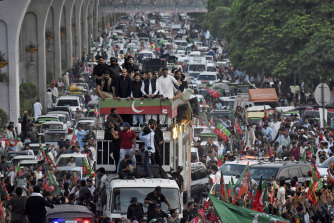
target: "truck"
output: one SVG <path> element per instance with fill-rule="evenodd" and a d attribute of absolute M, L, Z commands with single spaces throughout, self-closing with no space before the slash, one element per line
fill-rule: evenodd
<path fill-rule="evenodd" d="M 177 169 L 178 166 L 182 166 L 183 170 L 182 175 L 184 179 L 184 189 L 183 198 L 186 203 L 190 197 L 191 189 L 191 153 L 192 129 L 192 112 L 189 100 L 193 92 L 191 89 L 186 89 L 182 94 L 182 98 L 174 100 L 161 100 L 160 98 L 150 99 L 142 99 L 138 98 L 133 100 L 120 99 L 120 101 L 108 98 L 103 101 L 100 100 L 99 112 L 101 116 L 106 115 L 110 113 L 111 108 L 116 108 L 118 114 L 122 115 L 123 114 L 131 115 L 136 114 L 149 114 L 168 115 L 172 120 L 172 125 L 167 128 L 163 127 L 162 129 L 164 141 L 162 145 L 162 150 L 161 154 L 162 158 L 162 168 L 166 173 L 170 173 Z M 96 146 L 97 152 L 96 163 L 95 168 L 98 169 L 102 167 L 109 173 L 116 171 L 117 164 L 115 161 L 114 152 L 115 148 L 112 140 L 104 140 L 104 134 L 97 133 L 98 138 Z M 136 127 L 131 127 L 131 129 L 135 131 L 137 136 L 139 135 L 140 129 Z M 137 150 L 139 153 L 139 145 L 141 141 L 137 139 Z M 143 187 L 148 187 L 146 183 Z M 156 180 L 165 180 L 159 178 Z"/>

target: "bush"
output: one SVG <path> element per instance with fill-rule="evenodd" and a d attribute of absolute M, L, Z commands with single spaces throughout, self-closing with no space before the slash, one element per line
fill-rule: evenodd
<path fill-rule="evenodd" d="M 2 129 L 8 124 L 9 118 L 6 112 L 2 109 L 0 109 L 0 128 Z"/>
<path fill-rule="evenodd" d="M 21 108 L 20 106 L 20 111 L 21 115 L 26 109 L 29 112 L 31 112 L 33 107 L 33 104 L 36 99 L 37 93 L 37 86 L 32 83 L 28 82 L 26 83 L 21 83 L 20 88 L 19 86 L 20 96 L 20 102 Z"/>
<path fill-rule="evenodd" d="M 49 86 L 53 85 L 54 75 L 55 74 L 51 73 L 53 72 L 47 69 L 46 74 L 46 81 L 47 85 L 51 85 Z"/>

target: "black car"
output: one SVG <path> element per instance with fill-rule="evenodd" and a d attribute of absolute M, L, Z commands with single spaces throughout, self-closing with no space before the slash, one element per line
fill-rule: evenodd
<path fill-rule="evenodd" d="M 295 178 L 293 177 L 297 177 L 299 182 L 303 182 L 309 178 L 308 176 L 308 172 L 312 170 L 312 166 L 309 163 L 305 162 L 298 161 L 292 162 L 293 161 L 289 162 L 282 162 L 264 163 L 253 165 L 249 168 L 250 177 L 257 181 L 259 181 L 262 175 L 262 179 L 265 180 L 270 181 L 272 177 L 274 180 L 287 179 L 285 180 L 291 179 Z"/>

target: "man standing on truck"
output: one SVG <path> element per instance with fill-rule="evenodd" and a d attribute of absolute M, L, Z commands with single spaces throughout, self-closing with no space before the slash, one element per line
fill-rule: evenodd
<path fill-rule="evenodd" d="M 161 203 L 164 202 L 168 205 L 168 209 L 171 210 L 171 206 L 169 202 L 166 197 L 162 194 L 162 188 L 159 186 L 157 186 L 153 192 L 151 192 L 145 197 L 144 202 L 145 203 L 149 204 L 147 212 L 147 217 L 149 221 L 152 219 L 155 212 L 155 207 L 157 204 L 161 206 Z"/>
<path fill-rule="evenodd" d="M 122 70 L 121 69 L 118 63 L 116 58 L 115 57 L 111 57 L 110 60 L 110 64 L 109 69 L 111 77 L 113 80 L 117 80 L 119 77 Z"/>
<path fill-rule="evenodd" d="M 161 130 L 157 125 L 157 124 L 156 120 L 152 119 L 150 119 L 149 122 L 149 127 L 153 130 L 155 134 L 154 133 L 155 151 L 155 160 L 158 165 L 159 163 L 159 166 L 162 166 L 162 158 L 163 140 L 163 134 Z"/>
<path fill-rule="evenodd" d="M 111 115 L 110 113 L 107 117 L 107 123 L 113 122 L 114 125 L 119 127 L 120 126 L 124 123 L 123 119 L 121 117 L 116 111 L 118 109 L 114 108 L 111 108 Z"/>
<path fill-rule="evenodd" d="M 132 87 L 131 98 L 132 100 L 136 98 L 142 98 L 142 96 L 143 96 L 141 91 L 142 81 L 139 74 L 135 74 L 135 79 L 136 80 L 132 81 Z M 142 126 L 143 124 L 143 115 L 141 114 L 133 114 L 132 116 L 133 122 L 133 126 L 136 126 L 138 124 Z"/>
<path fill-rule="evenodd" d="M 147 75 L 147 79 L 144 80 L 142 84 L 141 89 L 142 95 L 146 98 L 156 98 L 157 94 L 158 94 L 158 90 L 156 86 L 156 80 L 157 79 L 153 78 L 153 74 L 152 71 L 148 71 Z M 145 117 L 145 122 L 147 123 L 148 120 L 153 119 L 157 121 L 157 115 L 155 114 L 146 114 Z"/>
<path fill-rule="evenodd" d="M 110 71 L 108 70 L 105 71 L 105 76 L 100 79 L 98 79 L 96 80 L 97 90 L 97 94 L 102 98 L 100 99 L 105 100 L 105 98 L 113 98 L 113 94 L 115 93 L 115 89 L 113 85 L 115 80 L 110 77 Z"/>
<path fill-rule="evenodd" d="M 121 142 L 120 143 L 120 157 L 119 162 L 117 168 L 117 173 L 119 173 L 119 169 L 120 163 L 124 158 L 126 154 L 129 154 L 131 157 L 132 165 L 135 169 L 136 165 L 136 159 L 135 155 L 136 143 L 136 135 L 134 131 L 130 129 L 130 124 L 127 122 L 126 121 L 123 125 L 123 130 L 119 132 L 118 136 L 115 136 L 115 140 L 116 139 L 120 138 Z"/>

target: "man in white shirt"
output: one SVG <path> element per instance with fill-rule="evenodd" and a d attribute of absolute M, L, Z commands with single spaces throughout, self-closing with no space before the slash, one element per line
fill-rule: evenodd
<path fill-rule="evenodd" d="M 273 141 L 276 137 L 278 133 L 279 127 L 280 129 L 281 122 L 279 122 L 277 116 L 276 117 L 275 115 L 274 120 L 272 123 L 271 122 L 269 126 L 272 130 L 272 134 L 271 132 L 272 138 Z"/>
<path fill-rule="evenodd" d="M 154 98 L 157 96 L 158 92 L 157 85 L 156 87 L 157 81 L 154 77 L 153 79 L 153 75 L 152 71 L 148 71 L 147 75 L 147 79 L 143 80 L 141 88 L 142 95 L 146 98 Z M 157 115 L 155 114 L 146 114 L 145 117 L 145 121 L 147 124 L 150 119 L 155 119 L 153 120 L 157 121 Z"/>
<path fill-rule="evenodd" d="M 285 190 L 286 192 L 284 185 L 285 184 L 285 180 L 280 180 L 279 184 L 279 188 L 277 194 L 277 201 L 280 206 L 286 205 L 284 204 L 286 203 L 285 196 Z"/>
<path fill-rule="evenodd" d="M 37 102 L 35 102 L 33 106 L 34 110 L 34 115 L 35 121 L 37 120 L 38 116 L 40 116 L 42 113 L 42 108 L 43 110 L 41 103 L 40 103 L 38 98 Z"/>
<path fill-rule="evenodd" d="M 163 68 L 162 71 L 162 75 L 157 81 L 157 88 L 161 97 L 162 100 L 167 99 L 175 99 L 178 97 L 174 97 L 174 91 L 178 91 L 178 83 L 175 78 L 170 75 L 168 75 L 168 70 L 167 68 Z M 171 125 L 171 120 L 168 116 L 167 114 L 163 114 L 159 116 L 161 126 L 162 125 L 164 125 L 167 117 L 168 117 L 167 122 L 168 125 Z"/>

